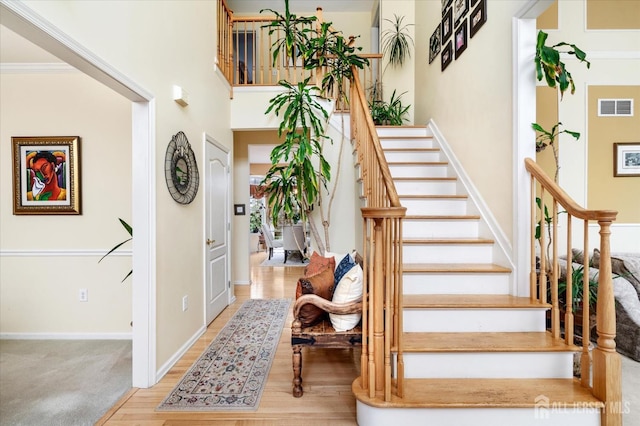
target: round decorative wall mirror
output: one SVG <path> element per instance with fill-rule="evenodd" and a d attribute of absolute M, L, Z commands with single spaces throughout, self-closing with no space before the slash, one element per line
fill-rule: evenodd
<path fill-rule="evenodd" d="M 180 204 L 189 204 L 196 196 L 199 184 L 199 177 L 196 159 L 185 134 L 181 131 L 174 135 L 168 145 L 165 157 L 165 177 L 168 189 L 173 199 Z"/>

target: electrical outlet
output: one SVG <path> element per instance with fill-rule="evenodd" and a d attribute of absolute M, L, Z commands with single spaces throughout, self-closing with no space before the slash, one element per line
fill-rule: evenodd
<path fill-rule="evenodd" d="M 187 310 L 188 308 L 188 297 L 186 294 L 182 299 L 182 308 L 183 312 Z"/>
<path fill-rule="evenodd" d="M 79 301 L 82 302 L 88 302 L 88 289 L 84 288 L 80 288 L 82 289 L 79 289 Z"/>

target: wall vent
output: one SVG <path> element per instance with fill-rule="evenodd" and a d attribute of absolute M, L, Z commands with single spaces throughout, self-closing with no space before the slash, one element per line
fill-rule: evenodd
<path fill-rule="evenodd" d="M 598 99 L 598 116 L 622 116 L 629 117 L 633 116 L 633 99 Z"/>

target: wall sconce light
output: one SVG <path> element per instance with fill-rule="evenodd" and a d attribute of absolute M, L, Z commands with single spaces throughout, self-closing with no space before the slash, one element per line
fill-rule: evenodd
<path fill-rule="evenodd" d="M 174 85 L 173 88 L 173 100 L 185 108 L 188 104 L 188 96 L 187 92 L 183 90 L 180 86 Z"/>

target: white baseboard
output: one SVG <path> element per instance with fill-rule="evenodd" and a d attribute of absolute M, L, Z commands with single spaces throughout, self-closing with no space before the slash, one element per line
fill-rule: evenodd
<path fill-rule="evenodd" d="M 16 333 L 9 332 L 5 333 L 0 333 L 0 340 L 12 340 L 10 339 L 19 340 L 132 340 L 132 333 L 53 333 Z"/>
<path fill-rule="evenodd" d="M 203 335 L 206 330 L 206 326 L 203 326 L 198 329 L 195 334 L 180 347 L 169 360 L 162 365 L 156 374 L 156 383 L 158 383 L 169 370 L 174 366 L 176 362 L 180 360 L 195 342 Z"/>
<path fill-rule="evenodd" d="M 249 280 L 236 280 L 238 281 L 234 281 L 234 285 L 251 285 L 251 281 Z"/>

